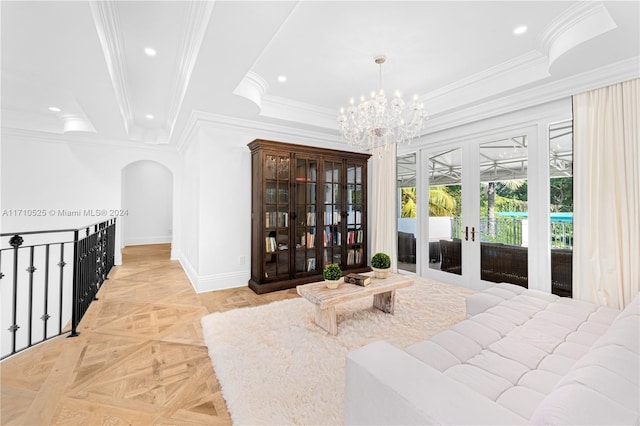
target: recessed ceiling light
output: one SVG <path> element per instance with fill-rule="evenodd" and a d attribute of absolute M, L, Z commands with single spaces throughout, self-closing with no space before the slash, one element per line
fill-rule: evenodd
<path fill-rule="evenodd" d="M 146 118 L 150 120 L 154 119 L 154 115 L 150 114 L 146 114 L 145 117 Z"/>
<path fill-rule="evenodd" d="M 48 107 L 49 110 L 55 112 L 60 112 L 61 110 L 60 108 L 53 106 Z"/>
<path fill-rule="evenodd" d="M 287 81 L 287 77 L 284 75 L 279 75 L 277 78 L 278 82 L 283 83 Z"/>
<path fill-rule="evenodd" d="M 157 52 L 154 48 L 148 47 L 147 46 L 144 50 L 144 53 L 149 56 L 153 57 L 156 56 Z"/>
<path fill-rule="evenodd" d="M 517 27 L 513 30 L 513 34 L 515 35 L 519 35 L 523 34 L 527 31 L 528 27 L 526 25 L 522 25 Z"/>

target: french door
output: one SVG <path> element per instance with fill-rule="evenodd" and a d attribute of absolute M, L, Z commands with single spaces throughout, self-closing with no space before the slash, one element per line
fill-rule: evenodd
<path fill-rule="evenodd" d="M 421 226 L 423 236 L 421 249 L 428 256 L 421 256 L 420 274 L 442 281 L 475 289 L 482 289 L 496 282 L 509 282 L 527 287 L 532 258 L 530 248 L 532 230 L 537 230 L 540 224 L 533 224 L 529 215 L 531 187 L 530 183 L 531 143 L 536 134 L 533 128 L 524 128 L 444 145 L 426 148 L 420 151 L 420 176 L 425 202 L 422 209 Z"/>

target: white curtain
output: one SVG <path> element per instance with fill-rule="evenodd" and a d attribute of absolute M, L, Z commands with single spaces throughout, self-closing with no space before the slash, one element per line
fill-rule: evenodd
<path fill-rule="evenodd" d="M 640 124 L 640 78 L 588 92 L 573 97 L 574 133 L 574 232 L 573 297 L 618 309 L 625 307 L 640 290 Z"/>
<path fill-rule="evenodd" d="M 391 258 L 391 272 L 397 272 L 397 240 L 396 230 L 397 226 L 396 207 L 396 144 L 390 144 L 386 146 L 381 146 L 373 150 L 371 160 L 371 173 L 372 177 L 371 200 L 368 211 L 370 216 L 370 239 L 371 255 L 380 252 L 388 254 Z"/>

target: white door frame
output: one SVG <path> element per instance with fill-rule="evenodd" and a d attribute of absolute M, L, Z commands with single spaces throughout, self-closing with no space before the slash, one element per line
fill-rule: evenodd
<path fill-rule="evenodd" d="M 419 150 L 419 178 L 417 182 L 418 190 L 419 212 L 428 212 L 420 215 L 420 252 L 427 254 L 429 237 L 428 196 L 429 181 L 428 160 L 431 155 L 445 150 L 460 149 L 462 158 L 462 175 L 461 182 L 463 190 L 462 207 L 462 226 L 469 229 L 469 239 L 462 238 L 462 276 L 429 268 L 429 255 L 419 255 L 420 262 L 420 275 L 476 290 L 481 290 L 495 284 L 480 279 L 480 242 L 479 238 L 480 220 L 480 195 L 478 190 L 480 186 L 480 144 L 517 136 L 527 135 L 528 145 L 527 173 L 529 214 L 529 236 L 537 235 L 544 238 L 529 238 L 528 269 L 530 280 L 530 287 L 550 291 L 550 264 L 543 258 L 549 254 L 548 181 L 548 142 L 546 137 L 540 137 L 539 126 L 534 123 L 529 125 L 511 126 L 503 129 L 481 133 L 424 147 Z M 477 231 L 472 241 L 472 229 Z"/>

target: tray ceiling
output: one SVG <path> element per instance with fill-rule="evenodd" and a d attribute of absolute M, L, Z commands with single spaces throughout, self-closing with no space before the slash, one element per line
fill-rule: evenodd
<path fill-rule="evenodd" d="M 305 129 L 336 137 L 336 112 L 352 96 L 366 95 L 378 86 L 378 69 L 372 58 L 379 53 L 388 56 L 383 69 L 383 86 L 389 93 L 399 89 L 407 97 L 415 93 L 421 97 L 433 120 L 427 123 L 427 132 L 444 125 L 446 116 L 507 96 L 529 95 L 535 88 L 556 84 L 569 91 L 573 79 L 606 68 L 608 76 L 638 74 L 640 13 L 639 2 L 514 1 L 510 2 L 366 1 L 344 2 L 306 1 L 260 2 L 238 1 L 127 1 L 65 2 L 1 1 L 2 127 L 110 141 L 166 145 L 177 144 L 194 113 Z M 527 25 L 525 34 L 513 35 L 514 27 Z M 145 48 L 154 48 L 155 56 L 145 55 Z"/>

